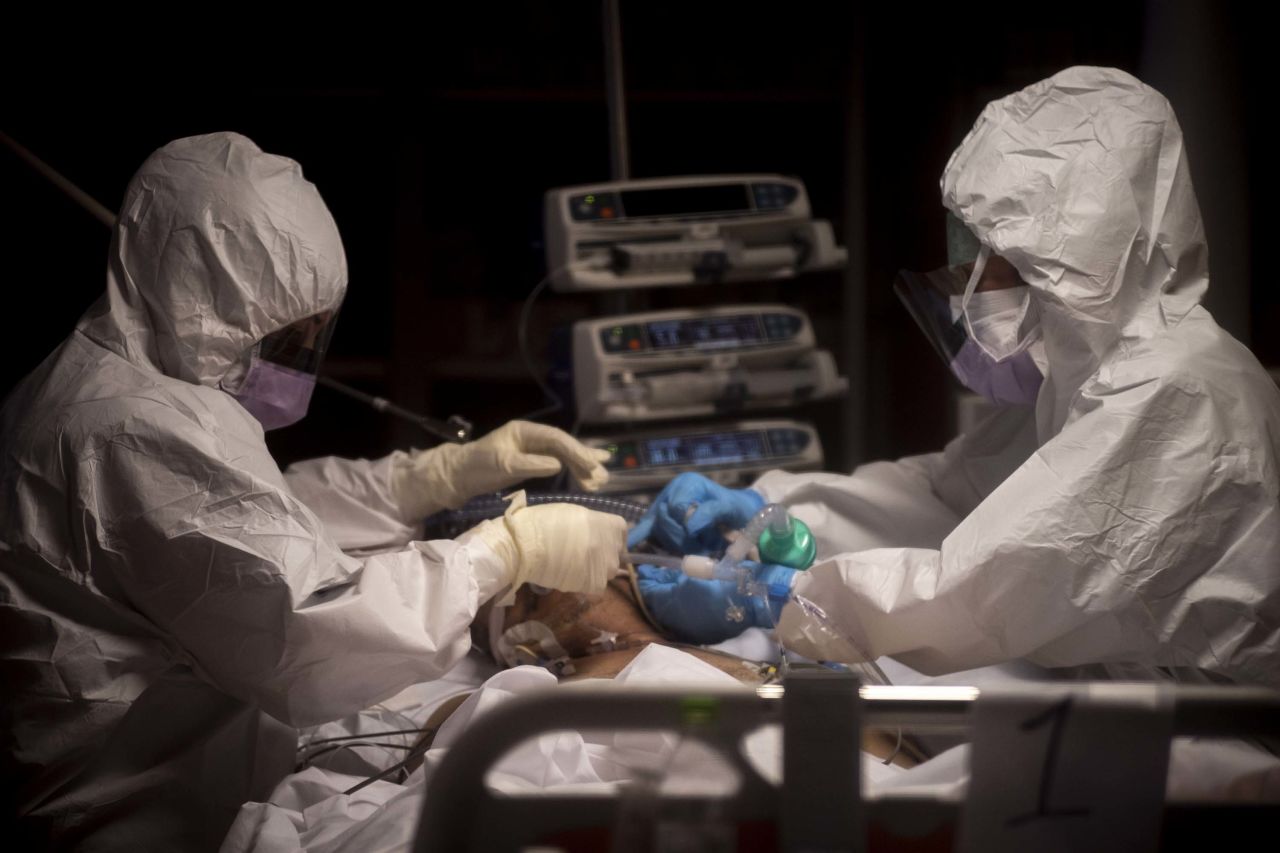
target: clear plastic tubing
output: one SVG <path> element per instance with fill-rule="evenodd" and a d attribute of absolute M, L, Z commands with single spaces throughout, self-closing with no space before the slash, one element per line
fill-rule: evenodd
<path fill-rule="evenodd" d="M 670 555 L 634 552 L 627 552 L 624 557 L 634 565 L 648 564 L 678 570 L 694 577 L 709 579 L 715 576 L 712 573 L 717 563 L 713 558 L 694 555 L 687 555 L 683 557 Z M 725 579 L 736 580 L 736 573 Z"/>
<path fill-rule="evenodd" d="M 772 503 L 765 506 L 753 516 L 741 533 L 729 546 L 721 562 L 730 562 L 735 569 L 753 547 L 757 545 L 761 535 L 767 527 L 772 529 L 774 533 L 781 535 L 789 531 L 791 524 L 786 508 L 782 504 Z"/>

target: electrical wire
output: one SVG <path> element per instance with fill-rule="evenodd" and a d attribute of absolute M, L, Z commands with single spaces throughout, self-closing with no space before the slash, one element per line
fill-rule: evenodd
<path fill-rule="evenodd" d="M 430 730 L 423 728 L 383 731 L 356 735 L 351 735 L 311 740 L 304 745 L 300 745 L 297 749 L 301 751 L 308 749 L 316 745 L 351 740 L 361 740 L 373 736 L 380 737 L 404 734 L 420 734 Z"/>
<path fill-rule="evenodd" d="M 550 283 L 554 277 L 569 267 L 565 266 L 549 272 L 541 279 L 524 300 L 518 321 L 517 332 L 518 349 L 525 368 L 543 393 L 544 398 L 552 404 L 522 415 L 517 419 L 532 420 L 560 412 L 564 407 L 563 400 L 543 379 L 536 370 L 528 349 L 528 327 L 533 305 L 539 295 Z"/>
<path fill-rule="evenodd" d="M 562 273 L 576 269 L 587 269 L 599 267 L 606 263 L 603 258 L 587 261 L 578 261 L 563 265 L 548 272 L 529 293 L 522 305 L 517 327 L 517 341 L 521 358 L 526 369 L 551 405 L 533 411 L 520 416 L 519 419 L 531 420 L 560 412 L 564 409 L 564 400 L 542 378 L 536 370 L 528 349 L 528 327 L 533 305 L 539 295 Z"/>
<path fill-rule="evenodd" d="M 414 747 L 407 745 L 373 741 L 352 741 L 350 742 L 331 744 L 302 757 L 295 766 L 294 772 L 299 772 L 305 769 L 321 756 L 345 749 L 371 747 L 412 751 Z"/>
<path fill-rule="evenodd" d="M 351 795 L 373 783 L 381 780 L 403 768 L 413 761 L 423 756 L 430 749 L 430 742 L 425 740 L 417 746 L 411 748 L 405 759 L 392 765 L 376 774 L 367 778 L 343 792 L 344 795 Z"/>

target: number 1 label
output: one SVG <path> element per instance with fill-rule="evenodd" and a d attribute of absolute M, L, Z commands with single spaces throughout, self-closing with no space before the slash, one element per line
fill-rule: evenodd
<path fill-rule="evenodd" d="M 984 689 L 975 709 L 969 788 L 960 826 L 961 851 L 996 853 L 1033 850 L 1039 853 L 1080 849 L 1096 853 L 1155 851 L 1158 845 L 1172 727 L 1172 707 L 1168 693 L 1157 685 L 1125 684 L 1070 685 L 1038 684 L 1008 689 Z"/>

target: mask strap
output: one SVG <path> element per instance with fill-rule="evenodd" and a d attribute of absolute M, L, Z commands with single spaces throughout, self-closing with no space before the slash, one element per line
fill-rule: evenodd
<path fill-rule="evenodd" d="M 966 332 L 971 339 L 980 344 L 975 335 L 968 314 L 968 306 L 979 282 L 990 254 L 990 249 L 984 244 L 980 249 L 974 264 L 973 270 L 966 284 L 961 300 L 961 313 L 963 317 Z"/>
<path fill-rule="evenodd" d="M 969 274 L 969 278 L 964 287 L 964 295 L 960 297 L 960 310 L 964 315 L 965 330 L 969 331 L 969 336 L 973 338 L 973 329 L 969 329 L 969 300 L 972 300 L 974 293 L 978 288 L 978 283 L 982 278 L 983 269 L 987 269 L 987 260 L 991 255 L 991 250 L 986 246 L 978 249 L 978 257 L 973 262 L 973 272 Z"/>
<path fill-rule="evenodd" d="M 1037 324 L 1024 334 L 1027 319 L 1033 309 L 1034 303 L 1031 298 L 1029 286 L 1021 288 L 1023 295 L 1019 308 L 1006 310 L 1017 311 L 1020 340 L 1012 350 L 998 354 L 975 333 L 970 316 L 969 307 L 991 252 L 987 246 L 983 245 L 976 260 L 973 272 L 967 282 L 961 304 L 965 330 L 967 334 L 987 356 L 997 362 L 1002 362 L 1023 351 L 1034 341 L 1040 337 L 1040 330 Z"/>

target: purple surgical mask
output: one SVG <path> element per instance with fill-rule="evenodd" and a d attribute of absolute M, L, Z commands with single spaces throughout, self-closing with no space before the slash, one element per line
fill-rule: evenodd
<path fill-rule="evenodd" d="M 1033 405 L 1036 401 L 1043 377 L 1030 352 L 1023 350 L 1005 360 L 997 362 L 972 339 L 968 338 L 948 364 L 952 371 L 963 384 L 971 390 L 996 404 Z"/>
<path fill-rule="evenodd" d="M 240 373 L 242 362 L 228 374 L 223 387 L 268 430 L 291 425 L 305 416 L 316 381 L 316 377 L 335 324 L 337 313 L 336 307 L 297 320 L 267 335 L 248 353 L 248 367 Z"/>
<path fill-rule="evenodd" d="M 295 370 L 270 362 L 261 360 L 255 356 L 252 360 L 242 384 L 232 396 L 268 430 L 284 427 L 297 422 L 306 414 L 316 379 L 314 374 Z"/>

